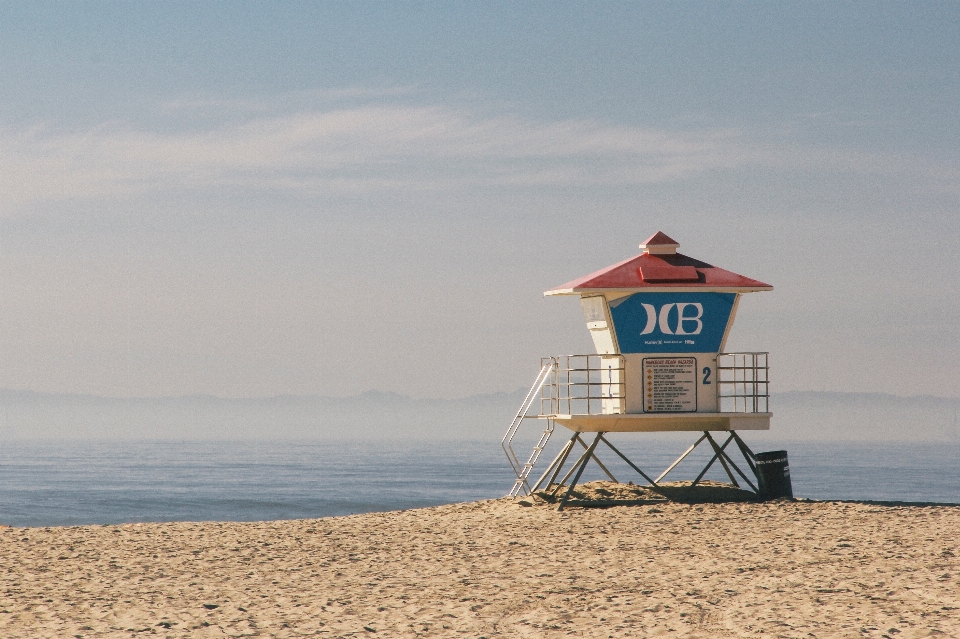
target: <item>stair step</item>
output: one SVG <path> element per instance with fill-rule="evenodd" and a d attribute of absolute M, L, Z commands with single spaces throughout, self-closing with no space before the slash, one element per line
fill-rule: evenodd
<path fill-rule="evenodd" d="M 525 463 L 521 464 L 512 447 L 512 442 L 528 413 L 538 398 L 541 391 L 556 366 L 554 359 L 542 365 L 540 372 L 503 438 L 502 445 L 513 468 L 516 476 L 516 480 L 509 494 L 516 497 L 521 490 L 528 493 L 530 488 L 525 484 L 527 479 L 538 460 L 540 455 L 545 448 L 553 432 L 554 426 L 553 421 L 549 420 L 538 441 L 533 448 Z"/>

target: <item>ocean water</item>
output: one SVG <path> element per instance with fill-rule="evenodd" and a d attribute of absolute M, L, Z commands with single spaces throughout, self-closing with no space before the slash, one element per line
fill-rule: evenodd
<path fill-rule="evenodd" d="M 406 509 L 504 496 L 514 480 L 498 440 L 485 442 L 130 442 L 6 442 L 0 449 L 0 524 L 16 526 L 48 526 L 156 521 L 248 521 L 324 517 L 376 511 Z M 882 444 L 793 442 L 776 448 L 787 448 L 795 496 L 819 499 L 960 503 L 960 444 Z M 611 437 L 611 441 L 650 475 L 656 476 L 696 438 L 625 436 Z M 666 479 L 692 479 L 709 458 L 711 452 L 701 446 Z M 611 453 L 601 449 L 601 458 L 620 481 L 643 481 Z M 544 469 L 560 444 L 557 436 L 538 466 Z M 605 477 L 593 464 L 581 481 Z M 706 477 L 724 480 L 721 468 L 716 467 Z"/>

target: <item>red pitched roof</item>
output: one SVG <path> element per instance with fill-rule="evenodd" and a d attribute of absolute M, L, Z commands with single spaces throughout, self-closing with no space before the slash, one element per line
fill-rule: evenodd
<path fill-rule="evenodd" d="M 544 295 L 575 294 L 591 291 L 614 290 L 699 289 L 724 290 L 742 292 L 772 290 L 772 286 L 763 282 L 737 274 L 696 259 L 678 253 L 654 254 L 644 253 L 546 291 Z M 645 245 L 678 244 L 663 233 L 657 233 L 646 241 Z"/>
<path fill-rule="evenodd" d="M 661 231 L 659 231 L 643 242 L 642 245 L 675 245 L 680 246 L 677 242 L 665 234 Z"/>

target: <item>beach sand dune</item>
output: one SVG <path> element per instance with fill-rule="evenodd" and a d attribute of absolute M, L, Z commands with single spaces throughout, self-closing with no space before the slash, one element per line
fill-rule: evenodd
<path fill-rule="evenodd" d="M 754 637 L 960 637 L 960 507 L 793 501 L 638 505 L 564 510 L 526 500 L 502 499 L 424 509 L 312 520 L 241 523 L 175 523 L 0 530 L 0 637 L 238 637 L 243 636 L 320 637 Z"/>

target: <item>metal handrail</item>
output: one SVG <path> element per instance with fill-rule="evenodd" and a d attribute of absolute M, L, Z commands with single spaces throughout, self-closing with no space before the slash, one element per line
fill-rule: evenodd
<path fill-rule="evenodd" d="M 770 412 L 769 397 L 770 399 L 769 352 L 742 352 L 740 353 L 719 353 L 717 360 L 717 374 L 719 411 L 726 413 L 763 413 Z"/>
<path fill-rule="evenodd" d="M 618 354 L 605 355 L 590 354 L 586 355 L 570 355 L 541 358 L 541 365 L 551 364 L 550 380 L 541 389 L 541 404 L 540 417 L 563 414 L 618 414 L 624 412 L 625 385 L 624 378 L 624 358 Z"/>
<path fill-rule="evenodd" d="M 561 415 L 621 414 L 625 412 L 626 394 L 624 357 L 620 354 L 590 354 L 586 355 L 567 355 L 541 358 L 541 373 L 532 391 L 540 395 L 540 413 L 529 417 L 547 417 Z M 717 354 L 717 373 L 718 411 L 722 413 L 759 413 L 770 412 L 769 352 L 738 352 Z M 520 422 L 516 421 L 506 438 L 508 445 Z M 524 409 L 531 407 L 536 398 L 529 396 L 524 401 Z M 523 415 L 517 414 L 518 421 L 526 415 L 525 410 Z"/>
<path fill-rule="evenodd" d="M 513 448 L 513 441 L 524 419 L 550 375 L 552 366 L 552 362 L 545 362 L 541 359 L 541 369 L 533 385 L 527 394 L 522 404 L 501 441 L 501 445 L 517 476 L 520 480 L 524 480 L 523 466 Z"/>

